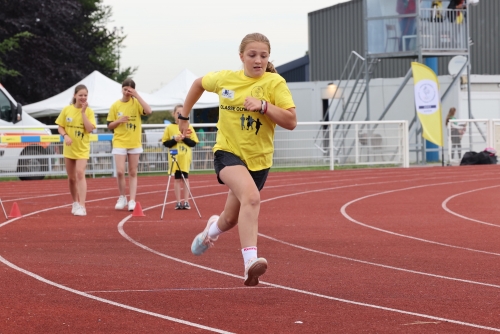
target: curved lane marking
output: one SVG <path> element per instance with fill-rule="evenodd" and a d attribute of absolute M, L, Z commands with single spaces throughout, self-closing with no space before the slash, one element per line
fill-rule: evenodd
<path fill-rule="evenodd" d="M 500 187 L 500 185 L 495 185 L 497 186 L 484 187 L 486 188 L 480 188 L 460 193 L 454 195 L 447 198 L 442 204 L 442 208 L 449 213 L 465 220 L 467 220 L 482 224 L 491 226 L 496 227 L 500 227 L 500 225 L 486 222 L 478 220 L 461 215 L 453 211 L 447 207 L 447 203 L 452 199 L 459 196 L 470 193 L 498 187 Z"/>
<path fill-rule="evenodd" d="M 17 266 L 0 256 L 0 261 L 11 268 L 45 283 L 76 294 L 88 298 L 119 307 L 145 314 L 203 329 L 209 330 L 220 333 L 230 333 L 221 330 L 193 323 L 140 309 L 127 305 L 91 295 L 87 293 L 64 286 L 44 278 Z M 421 317 L 435 320 L 444 321 L 460 325 L 500 332 L 499 328 L 488 327 L 470 323 L 423 314 L 401 310 L 375 305 L 348 300 L 319 294 L 266 282 L 260 282 L 262 284 L 278 288 L 336 301 L 383 310 Z M 125 238 L 140 247 L 158 255 L 192 266 L 202 269 L 241 279 L 243 277 L 196 264 L 169 256 L 158 252 L 129 238 L 124 231 L 122 227 L 125 222 L 133 216 L 131 214 L 119 223 L 120 228 L 126 236 Z M 295 196 L 313 192 L 333 190 L 341 188 L 370 185 L 389 183 L 396 181 L 390 181 L 388 182 L 380 182 L 365 184 L 358 184 L 297 193 L 292 196 Z M 0 224 L 1 227 L 25 217 L 51 210 L 67 207 L 69 205 L 63 205 L 55 207 L 48 208 L 27 214 L 22 217 L 12 219 Z M 227 194 L 227 191 L 221 193 L 199 196 L 200 197 L 217 196 L 215 195 Z M 268 201 L 291 196 L 291 195 L 280 196 L 272 199 L 262 200 Z M 163 205 L 161 204 L 144 209 L 144 211 Z M 88 202 L 100 201 L 103 199 L 97 199 Z M 332 181 L 337 182 L 340 180 L 333 180 Z M 462 181 L 466 183 L 471 181 Z M 410 180 L 403 180 L 407 182 Z M 157 191 L 149 193 L 156 193 Z M 366 226 L 372 228 L 374 227 Z"/>
<path fill-rule="evenodd" d="M 314 253 L 336 258 L 348 261 L 351 261 L 368 265 L 399 271 L 442 279 L 471 284 L 500 289 L 500 285 L 493 284 L 480 282 L 452 277 L 440 275 L 424 272 L 387 265 L 374 262 L 366 261 L 325 252 L 309 248 L 291 243 L 269 236 L 259 233 L 259 235 L 265 238 L 285 245 L 303 250 Z"/>
<path fill-rule="evenodd" d="M 94 296 L 88 293 L 74 289 L 65 286 L 49 280 L 32 272 L 26 270 L 12 263 L 1 256 L 0 257 L 0 261 L 11 268 L 27 275 L 39 281 L 75 294 L 101 302 L 122 308 L 144 314 L 186 325 L 219 333 L 226 333 L 231 334 L 233 333 L 219 329 L 210 327 L 187 321 L 152 312 L 116 302 L 106 299 Z M 27 214 L 22 217 L 15 218 L 0 224 L 0 228 L 8 224 L 28 216 L 34 215 L 43 212 L 66 207 L 69 205 L 63 205 L 55 207 L 48 208 Z M 98 200 L 87 201 L 87 202 L 98 201 Z M 131 215 L 127 216 L 131 218 Z"/>
<path fill-rule="evenodd" d="M 218 333 L 232 333 L 226 331 L 206 326 L 176 318 L 171 317 L 156 313 L 141 309 L 124 304 L 118 303 L 111 300 L 106 299 L 94 296 L 90 294 L 61 285 L 17 266 L 0 256 L 0 262 L 1 262 L 13 269 L 23 273 L 37 280 L 47 284 L 75 294 L 84 297 L 104 303 L 140 313 L 170 321 L 194 327 L 211 331 Z"/>
<path fill-rule="evenodd" d="M 263 281 L 260 281 L 260 284 L 269 286 L 285 290 L 329 300 L 365 307 L 402 314 L 451 323 L 464 326 L 500 332 L 500 328 L 489 327 L 476 324 L 445 318 L 419 313 L 413 312 L 387 307 L 340 298 L 330 296 L 303 290 Z M 234 278 L 243 279 L 245 278 L 242 276 L 219 270 L 194 263 L 159 252 L 139 242 L 132 238 L 125 232 L 123 227 L 128 220 L 133 217 L 131 214 L 118 223 L 118 231 L 124 238 L 140 248 L 164 258 L 197 268 Z M 142 210 L 144 211 L 152 209 L 162 205 L 160 204 Z"/>
<path fill-rule="evenodd" d="M 419 241 L 432 244 L 448 247 L 476 252 L 486 254 L 497 256 L 500 256 L 500 253 L 491 252 L 465 247 L 458 246 L 425 239 L 403 234 L 398 233 L 380 228 L 370 225 L 366 224 L 356 220 L 346 213 L 346 209 L 349 205 L 367 198 L 393 193 L 395 192 L 411 190 L 415 189 L 442 185 L 455 184 L 458 182 L 467 182 L 478 181 L 476 180 L 470 180 L 466 181 L 457 181 L 441 183 L 429 184 L 410 187 L 380 192 L 358 198 L 351 201 L 343 205 L 341 209 L 341 213 L 345 218 L 358 225 L 392 235 Z"/>

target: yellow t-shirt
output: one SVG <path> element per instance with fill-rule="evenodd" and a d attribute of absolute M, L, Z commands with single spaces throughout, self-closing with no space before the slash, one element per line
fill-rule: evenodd
<path fill-rule="evenodd" d="M 141 115 L 144 115 L 144 110 L 138 100 L 132 97 L 128 102 L 123 102 L 120 100 L 116 101 L 111 107 L 108 114 L 107 121 L 112 122 L 117 120 L 122 116 L 129 116 L 129 121 L 126 123 L 122 123 L 115 128 L 112 143 L 114 148 L 118 148 L 133 149 L 142 147 L 142 128 Z"/>
<path fill-rule="evenodd" d="M 81 108 L 77 108 L 73 105 L 69 105 L 62 110 L 55 122 L 58 125 L 64 128 L 69 137 L 73 140 L 70 146 L 63 144 L 63 156 L 72 159 L 88 159 L 90 151 L 90 138 L 89 134 L 85 129 L 81 113 Z M 94 112 L 91 108 L 87 107 L 84 113 L 92 124 L 94 129 L 96 126 Z"/>
<path fill-rule="evenodd" d="M 179 164 L 181 171 L 189 173 L 190 166 L 192 159 L 192 149 L 182 141 L 180 141 L 170 149 L 176 149 L 178 152 L 176 159 Z M 173 136 L 180 134 L 179 128 L 178 124 L 169 124 L 165 129 L 164 133 L 162 137 L 162 143 L 168 140 L 172 139 Z M 189 129 L 191 130 L 191 134 L 190 139 L 198 143 L 199 140 L 193 127 L 190 124 Z M 170 163 L 169 168 L 169 172 L 171 168 L 171 164 L 173 161 L 169 151 L 169 161 Z M 173 165 L 172 172 L 179 170 L 176 164 Z"/>
<path fill-rule="evenodd" d="M 209 73 L 202 78 L 202 85 L 205 90 L 217 93 L 219 97 L 219 120 L 217 124 L 217 138 L 213 151 L 222 150 L 230 152 L 241 158 L 249 170 L 256 171 L 272 167 L 274 133 L 276 124 L 268 116 L 255 112 L 246 110 L 244 106 L 245 97 L 250 96 L 261 100 L 265 100 L 274 105 L 284 109 L 289 109 L 295 107 L 291 93 L 284 80 L 279 74 L 267 72 L 260 78 L 250 78 L 244 75 L 244 70 L 234 71 L 222 71 Z"/>

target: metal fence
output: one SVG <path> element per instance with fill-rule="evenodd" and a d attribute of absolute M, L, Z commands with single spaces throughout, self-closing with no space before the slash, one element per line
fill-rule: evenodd
<path fill-rule="evenodd" d="M 489 147 L 496 149 L 497 152 L 500 152 L 500 120 L 476 119 L 478 120 L 462 119 L 450 120 L 447 126 L 447 130 L 448 134 L 447 139 L 448 152 L 447 156 L 450 165 L 459 165 L 464 153 L 470 151 L 479 152 L 484 150 Z"/>
<path fill-rule="evenodd" d="M 382 165 L 408 167 L 408 126 L 406 121 L 380 121 L 376 122 L 300 122 L 293 131 L 276 128 L 273 168 L 314 167 L 326 167 L 332 169 L 336 166 L 349 165 Z M 46 135 L 42 136 L 22 135 L 22 129 L 12 127 L 0 127 L 0 177 L 18 177 L 22 179 L 42 179 L 46 176 L 66 176 L 64 161 L 62 137 L 58 135 Z M 161 138 L 166 125 L 160 125 L 143 125 L 143 147 L 144 151 L 141 155 L 138 169 L 140 173 L 168 172 L 168 149 L 162 145 Z M 115 168 L 112 150 L 112 134 L 107 131 L 106 125 L 98 125 L 96 133 L 91 135 L 91 151 L 86 171 L 87 175 L 115 175 Z M 192 171 L 213 170 L 213 157 L 212 148 L 215 144 L 216 132 L 200 131 L 201 128 L 215 129 L 216 124 L 193 124 L 200 141 L 193 149 Z M 47 126 L 47 128 L 54 130 L 57 126 Z M 9 136 L 9 131 L 17 134 Z M 31 127 L 25 127 L 25 132 Z"/>
<path fill-rule="evenodd" d="M 465 21 L 466 10 L 457 10 L 443 9 L 439 10 L 435 9 L 421 9 L 420 20 L 421 18 L 421 37 L 422 49 L 447 51 L 460 50 L 467 50 L 467 25 Z"/>

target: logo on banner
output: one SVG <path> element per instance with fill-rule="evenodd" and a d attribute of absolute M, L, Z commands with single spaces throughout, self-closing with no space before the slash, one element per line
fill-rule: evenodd
<path fill-rule="evenodd" d="M 437 85 L 434 81 L 425 79 L 418 82 L 415 86 L 415 101 L 418 112 L 423 114 L 428 115 L 435 113 L 439 108 L 439 100 L 438 89 Z"/>

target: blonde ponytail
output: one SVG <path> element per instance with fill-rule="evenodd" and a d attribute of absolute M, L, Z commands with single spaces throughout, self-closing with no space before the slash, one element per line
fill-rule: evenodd
<path fill-rule="evenodd" d="M 278 73 L 273 64 L 270 61 L 267 63 L 266 72 L 277 73 Z"/>

